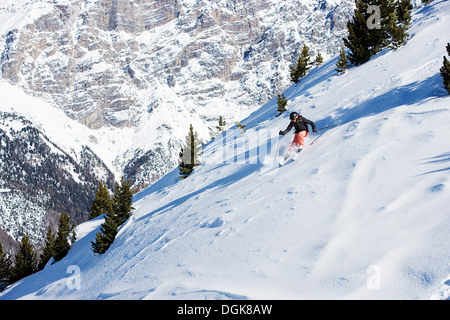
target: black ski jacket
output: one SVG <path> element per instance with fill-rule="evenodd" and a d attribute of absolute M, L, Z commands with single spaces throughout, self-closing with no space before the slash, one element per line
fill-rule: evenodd
<path fill-rule="evenodd" d="M 280 135 L 284 135 L 288 133 L 292 128 L 293 126 L 295 129 L 295 133 L 298 133 L 302 131 L 308 131 L 309 133 L 308 126 L 306 125 L 310 125 L 312 128 L 313 132 L 317 131 L 315 124 L 311 121 L 305 118 L 300 116 L 299 119 L 290 122 L 286 130 L 282 131 L 279 132 Z"/>

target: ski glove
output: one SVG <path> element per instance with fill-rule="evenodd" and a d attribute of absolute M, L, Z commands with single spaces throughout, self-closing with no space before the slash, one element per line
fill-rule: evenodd
<path fill-rule="evenodd" d="M 279 132 L 279 135 L 283 135 L 283 131 L 281 129 Z"/>

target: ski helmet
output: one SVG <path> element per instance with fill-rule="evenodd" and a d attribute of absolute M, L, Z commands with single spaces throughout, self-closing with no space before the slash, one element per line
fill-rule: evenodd
<path fill-rule="evenodd" d="M 292 120 L 295 120 L 298 115 L 298 113 L 296 112 L 291 112 L 289 117 L 291 121 Z"/>

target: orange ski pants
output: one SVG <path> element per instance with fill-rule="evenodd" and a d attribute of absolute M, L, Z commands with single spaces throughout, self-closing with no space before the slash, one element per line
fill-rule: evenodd
<path fill-rule="evenodd" d="M 305 138 L 308 136 L 309 132 L 307 131 L 300 131 L 300 132 L 295 134 L 294 136 L 294 140 L 292 140 L 291 147 L 299 147 L 304 145 L 305 143 Z"/>
<path fill-rule="evenodd" d="M 307 131 L 302 131 L 298 133 L 295 133 L 294 138 L 291 144 L 290 149 L 294 149 L 292 148 L 303 146 L 305 142 L 305 138 L 309 135 L 309 132 Z"/>

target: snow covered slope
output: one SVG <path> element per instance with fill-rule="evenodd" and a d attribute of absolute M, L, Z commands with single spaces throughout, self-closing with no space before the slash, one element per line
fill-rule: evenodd
<path fill-rule="evenodd" d="M 290 134 L 278 141 L 278 131 L 288 125 L 287 113 L 276 118 L 276 101 L 271 101 L 241 123 L 247 125 L 246 133 L 232 129 L 204 147 L 204 164 L 185 180 L 178 180 L 176 169 L 134 197 L 134 215 L 120 230 L 115 241 L 106 254 L 98 256 L 92 253 L 89 241 L 94 240 L 101 218 L 78 226 L 78 239 L 63 260 L 7 288 L 0 296 L 4 299 L 313 299 L 447 299 L 449 295 L 450 258 L 449 215 L 450 200 L 449 135 L 450 98 L 443 87 L 439 72 L 450 26 L 450 2 L 436 1 L 415 13 L 408 43 L 397 51 L 385 50 L 364 65 L 352 68 L 340 77 L 334 70 L 336 59 L 329 61 L 285 92 L 291 110 L 299 111 L 320 128 L 335 124 L 339 126 L 309 135 L 307 145 L 297 161 L 279 168 L 273 164 L 278 142 L 283 153 L 292 138 Z"/>

